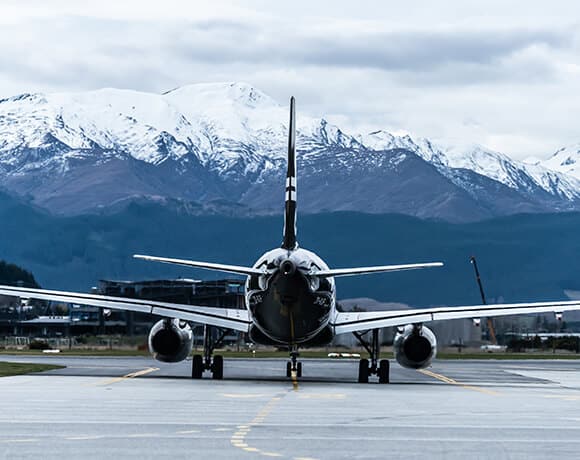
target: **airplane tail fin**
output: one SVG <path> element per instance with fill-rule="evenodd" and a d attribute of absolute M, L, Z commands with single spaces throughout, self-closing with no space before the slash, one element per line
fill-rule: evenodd
<path fill-rule="evenodd" d="M 295 99 L 291 96 L 290 103 L 290 115 L 289 130 L 288 153 L 288 160 L 286 180 L 284 233 L 282 247 L 283 249 L 292 250 L 297 247 L 296 230 L 296 194 L 297 190 L 296 177 L 296 164 L 295 143 L 296 137 L 295 114 Z"/>

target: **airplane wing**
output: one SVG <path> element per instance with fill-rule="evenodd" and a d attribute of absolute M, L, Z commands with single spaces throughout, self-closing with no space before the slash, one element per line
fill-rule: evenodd
<path fill-rule="evenodd" d="M 338 312 L 332 323 L 337 334 L 387 327 L 400 326 L 415 323 L 422 323 L 441 320 L 464 319 L 540 313 L 561 313 L 565 311 L 580 310 L 580 301 L 562 301 L 558 302 L 525 303 L 484 305 L 428 308 L 377 312 Z"/>
<path fill-rule="evenodd" d="M 132 257 L 139 259 L 150 261 L 154 261 L 163 263 L 180 265 L 224 272 L 248 275 L 261 275 L 265 273 L 264 271 L 256 268 L 222 264 L 197 261 L 160 257 L 136 254 Z"/>
<path fill-rule="evenodd" d="M 439 262 L 434 262 L 432 263 L 425 263 L 383 266 L 361 267 L 337 269 L 315 270 L 310 273 L 312 275 L 324 277 L 349 276 L 384 272 L 391 272 L 426 268 L 439 267 L 443 266 L 443 263 Z"/>
<path fill-rule="evenodd" d="M 14 287 L 10 286 L 0 286 L 0 295 L 79 304 L 112 309 L 140 312 L 204 324 L 241 331 L 248 332 L 251 322 L 248 311 L 243 309 L 218 308 L 160 302 L 146 300 L 105 296 L 99 295 L 61 291 Z"/>

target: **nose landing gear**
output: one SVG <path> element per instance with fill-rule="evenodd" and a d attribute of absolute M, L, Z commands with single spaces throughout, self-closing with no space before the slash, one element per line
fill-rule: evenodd
<path fill-rule="evenodd" d="M 377 375 L 379 383 L 385 384 L 390 382 L 390 363 L 387 359 L 379 360 L 380 349 L 379 336 L 379 329 L 374 329 L 371 331 L 371 343 L 367 342 L 364 337 L 368 332 L 363 333 L 353 332 L 353 334 L 370 355 L 370 363 L 368 359 L 361 359 L 359 363 L 358 382 L 361 383 L 368 383 L 369 379 L 369 375 Z"/>
<path fill-rule="evenodd" d="M 292 377 L 292 373 L 294 372 L 297 378 L 302 377 L 302 363 L 298 361 L 299 353 L 297 347 L 293 345 L 290 355 L 290 360 L 287 364 L 286 369 L 286 375 L 288 378 Z"/>

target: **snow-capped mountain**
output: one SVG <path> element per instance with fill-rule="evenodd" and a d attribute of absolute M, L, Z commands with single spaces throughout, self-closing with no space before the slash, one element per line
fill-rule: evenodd
<path fill-rule="evenodd" d="M 494 151 L 477 144 L 449 143 L 444 146 L 435 144 L 424 138 L 420 138 L 415 141 L 409 136 L 394 136 L 383 131 L 379 131 L 360 138 L 364 144 L 376 150 L 396 148 L 405 148 L 413 151 L 438 168 L 441 173 L 452 179 L 455 175 L 454 170 L 468 170 L 491 179 L 523 193 L 534 192 L 539 188 L 552 195 L 573 201 L 580 199 L 580 169 L 576 177 L 570 173 L 572 169 L 552 167 L 550 162 L 555 156 L 544 162 L 527 163 L 514 160 L 499 152 Z M 576 154 L 580 161 L 580 144 Z"/>
<path fill-rule="evenodd" d="M 580 180 L 580 143 L 564 147 L 558 150 L 551 156 L 547 159 L 538 163 L 544 167 L 556 171 L 561 172 L 574 177 Z"/>
<path fill-rule="evenodd" d="M 163 94 L 111 89 L 78 93 L 26 94 L 0 100 L 0 185 L 11 193 L 30 197 L 36 204 L 58 213 L 71 214 L 87 212 L 136 199 L 177 199 L 197 203 L 199 212 L 234 210 L 238 212 L 281 212 L 283 195 L 282 183 L 286 156 L 288 114 L 286 107 L 252 86 L 244 83 L 212 83 L 180 87 Z M 308 117 L 298 111 L 297 122 L 300 176 L 301 212 L 348 210 L 378 213 L 395 212 L 461 221 L 521 212 L 545 212 L 580 208 L 580 179 L 558 168 L 548 169 L 545 164 L 524 164 L 479 146 L 438 146 L 426 139 L 397 136 L 384 131 L 351 136 L 322 118 Z"/>

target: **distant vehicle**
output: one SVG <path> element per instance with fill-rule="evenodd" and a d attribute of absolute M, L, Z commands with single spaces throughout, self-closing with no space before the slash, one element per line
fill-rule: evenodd
<path fill-rule="evenodd" d="M 214 355 L 214 349 L 219 345 L 229 329 L 245 332 L 253 343 L 289 348 L 291 355 L 285 372 L 288 377 L 297 378 L 302 376 L 302 363 L 298 361 L 300 347 L 328 345 L 337 334 L 353 333 L 370 354 L 370 361 L 365 358 L 359 360 L 358 382 L 367 383 L 371 374 L 377 375 L 380 383 L 389 382 L 389 360 L 379 360 L 379 328 L 398 327 L 393 346 L 396 360 L 404 367 L 415 369 L 427 368 L 436 354 L 436 338 L 432 331 L 422 324 L 432 321 L 552 312 L 560 318 L 563 311 L 580 310 L 580 301 L 529 303 L 451 307 L 447 306 L 409 310 L 370 312 L 338 312 L 336 306 L 335 277 L 419 269 L 443 266 L 441 262 L 332 269 L 314 253 L 299 247 L 297 240 L 296 217 L 297 195 L 295 142 L 295 100 L 291 97 L 288 151 L 288 163 L 285 187 L 285 219 L 282 246 L 267 252 L 251 267 L 142 255 L 134 255 L 139 259 L 246 275 L 245 293 L 246 309 L 216 308 L 69 292 L 0 286 L 0 294 L 25 298 L 33 298 L 96 306 L 106 309 L 116 309 L 149 313 L 165 317 L 152 327 L 148 341 L 149 348 L 155 359 L 165 362 L 178 362 L 186 359 L 192 349 L 193 335 L 190 323 L 199 323 L 220 328 L 223 334 L 216 338 L 209 327 L 205 327 L 203 355 L 195 354 L 192 360 L 192 378 L 199 379 L 206 370 L 211 372 L 214 379 L 223 379 L 223 356 Z M 370 335 L 370 340 L 365 339 L 367 331 Z"/>
<path fill-rule="evenodd" d="M 507 350 L 507 346 L 498 345 L 490 344 L 485 344 L 487 345 L 483 345 L 479 348 L 483 351 L 490 353 L 497 352 L 504 352 Z"/>
<path fill-rule="evenodd" d="M 358 353 L 340 353 L 332 352 L 327 355 L 330 358 L 360 358 L 360 354 Z"/>

